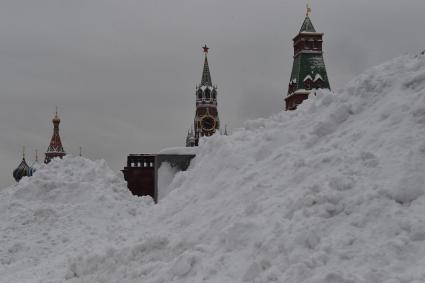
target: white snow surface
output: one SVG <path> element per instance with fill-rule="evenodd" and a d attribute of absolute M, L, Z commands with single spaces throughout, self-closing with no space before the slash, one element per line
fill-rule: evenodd
<path fill-rule="evenodd" d="M 198 150 L 198 147 L 174 147 L 170 148 L 166 148 L 161 150 L 158 154 L 170 154 L 183 155 L 187 154 L 188 155 L 193 154 L 197 154 Z"/>
<path fill-rule="evenodd" d="M 187 171 L 177 173 L 169 186 L 170 192 L 155 206 L 149 198 L 138 198 L 130 195 L 121 176 L 111 171 L 103 161 L 92 161 L 79 157 L 67 157 L 40 168 L 32 178 L 25 178 L 18 184 L 0 191 L 0 282 L 244 282 L 335 283 L 417 283 L 425 281 L 425 56 L 406 55 L 369 70 L 352 81 L 340 92 L 319 91 L 299 107 L 297 111 L 282 112 L 269 118 L 252 121 L 229 136 L 215 135 L 201 141 L 198 154 Z"/>
<path fill-rule="evenodd" d="M 163 162 L 159 168 L 157 173 L 158 175 L 158 196 L 159 200 L 162 200 L 173 188 L 173 186 L 170 186 L 175 176 L 179 171 L 176 167 L 172 167 L 168 162 Z"/>

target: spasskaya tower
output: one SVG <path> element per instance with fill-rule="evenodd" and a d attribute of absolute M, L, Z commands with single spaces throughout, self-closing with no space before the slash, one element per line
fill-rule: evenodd
<path fill-rule="evenodd" d="M 220 129 L 220 123 L 217 108 L 217 86 L 213 85 L 212 83 L 207 56 L 209 48 L 205 45 L 203 48 L 204 56 L 204 63 L 201 81 L 200 85 L 197 86 L 195 91 L 196 101 L 196 110 L 193 129 L 189 130 L 186 140 L 186 146 L 197 146 L 200 138 L 204 136 L 210 136 Z"/>

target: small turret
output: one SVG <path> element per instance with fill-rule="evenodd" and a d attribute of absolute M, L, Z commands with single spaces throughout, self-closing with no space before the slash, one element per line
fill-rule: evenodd
<path fill-rule="evenodd" d="M 186 147 L 194 147 L 195 145 L 195 135 L 192 127 L 189 131 L 188 129 L 188 131 L 186 139 Z"/>
<path fill-rule="evenodd" d="M 38 159 L 38 150 L 35 150 L 35 160 L 31 166 L 32 172 L 33 175 L 41 166 Z"/>
<path fill-rule="evenodd" d="M 228 136 L 226 135 L 228 135 L 227 124 L 225 126 L 224 135 Z"/>

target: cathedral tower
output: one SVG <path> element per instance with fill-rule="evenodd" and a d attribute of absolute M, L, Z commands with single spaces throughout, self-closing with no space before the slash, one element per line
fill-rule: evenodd
<path fill-rule="evenodd" d="M 217 108 L 217 86 L 213 85 L 212 83 L 207 56 L 209 48 L 205 45 L 203 48 L 204 56 L 204 63 L 201 81 L 200 85 L 197 86 L 195 91 L 196 101 L 196 110 L 193 130 L 189 130 L 186 140 L 186 146 L 197 146 L 200 138 L 203 136 L 212 136 L 220 127 L 219 118 Z"/>
<path fill-rule="evenodd" d="M 45 154 L 45 161 L 44 161 L 46 164 L 50 162 L 53 158 L 57 157 L 61 158 L 66 155 L 62 145 L 59 133 L 59 129 L 60 119 L 58 116 L 57 108 L 56 111 L 54 118 L 52 120 L 53 126 L 54 124 L 53 134 L 48 148 Z"/>
<path fill-rule="evenodd" d="M 310 19 L 311 8 L 307 5 L 307 11 L 306 16 L 298 35 L 293 39 L 294 53 L 294 59 L 292 71 L 288 89 L 287 97 L 285 98 L 286 110 L 295 110 L 297 106 L 307 99 L 312 89 L 318 89 L 322 88 L 326 89 L 330 89 L 330 85 L 328 79 L 323 57 L 322 42 L 323 44 L 323 33 L 316 32 L 316 31 Z"/>

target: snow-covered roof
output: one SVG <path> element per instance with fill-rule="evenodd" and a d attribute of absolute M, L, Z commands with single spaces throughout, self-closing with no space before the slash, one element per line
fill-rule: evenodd
<path fill-rule="evenodd" d="M 309 75 L 308 75 L 304 78 L 303 82 L 304 80 L 304 82 L 308 80 L 313 80 L 313 78 Z"/>

